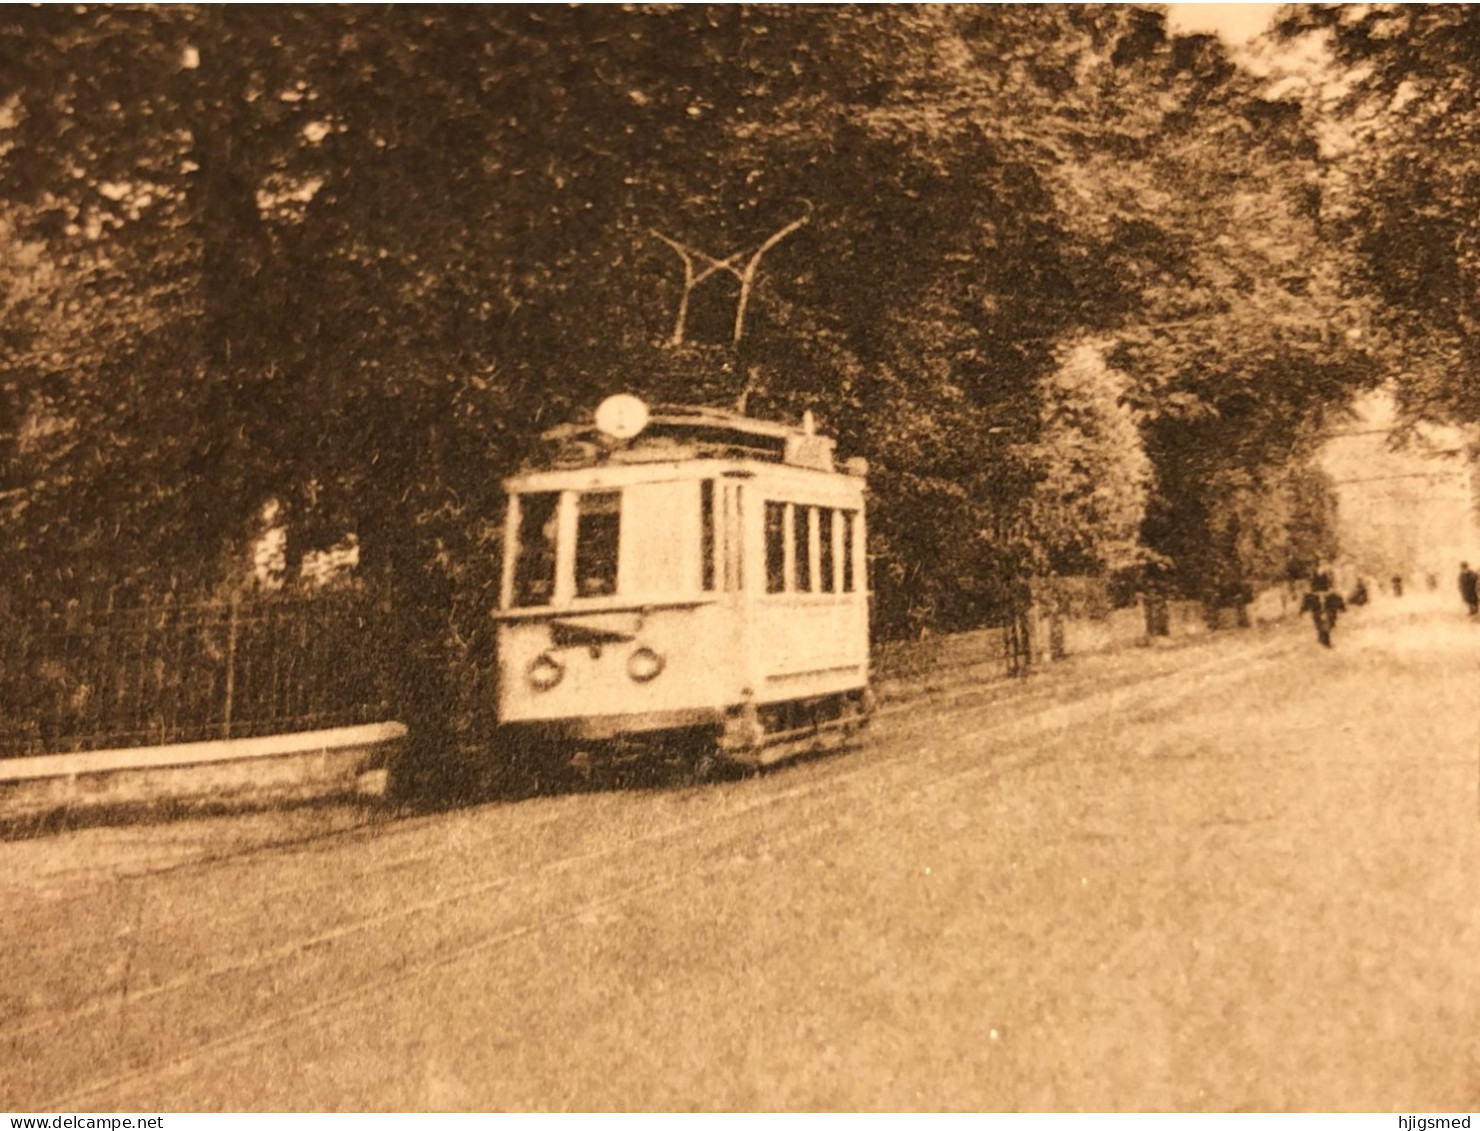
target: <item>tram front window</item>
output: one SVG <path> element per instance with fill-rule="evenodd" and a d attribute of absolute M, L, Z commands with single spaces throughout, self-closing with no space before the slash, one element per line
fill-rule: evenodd
<path fill-rule="evenodd" d="M 559 494 L 555 492 L 524 493 L 518 497 L 519 519 L 517 554 L 514 573 L 512 603 L 516 607 L 548 605 L 553 600 L 556 566 L 556 536 Z"/>
<path fill-rule="evenodd" d="M 621 491 L 584 492 L 579 496 L 575 553 L 576 597 L 589 597 L 609 595 L 616 592 L 620 541 L 621 511 Z"/>

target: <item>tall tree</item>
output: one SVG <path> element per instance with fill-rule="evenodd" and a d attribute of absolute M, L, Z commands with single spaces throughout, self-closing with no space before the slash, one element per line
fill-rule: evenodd
<path fill-rule="evenodd" d="M 1365 376 L 1343 264 L 1325 240 L 1308 122 L 1243 76 L 1212 40 L 1170 38 L 1157 11 L 1122 6 L 826 8 L 659 7 L 9 9 L 0 18 L 0 236 L 14 252 L 0 286 L 6 321 L 0 516 L 12 562 L 64 590 L 89 578 L 188 575 L 219 585 L 240 565 L 244 532 L 270 501 L 290 523 L 290 559 L 356 533 L 366 571 L 402 610 L 391 655 L 426 727 L 447 712 L 447 657 L 476 647 L 488 603 L 499 480 L 541 428 L 622 387 L 659 400 L 699 400 L 792 417 L 813 408 L 849 450 L 872 460 L 880 621 L 891 631 L 990 619 L 1023 571 L 1123 563 L 1140 472 L 1116 501 L 1096 496 L 1093 468 L 1138 468 L 1136 421 L 1155 466 L 1155 513 L 1202 509 L 1212 516 L 1197 546 L 1155 535 L 1152 550 L 1193 562 L 1226 526 L 1227 482 L 1275 481 L 1327 409 Z M 1086 340 L 1102 344 L 1103 364 L 1081 383 L 1064 360 Z"/>
<path fill-rule="evenodd" d="M 1480 227 L 1472 207 L 1480 176 L 1480 84 L 1474 65 L 1480 49 L 1480 15 L 1467 5 L 1372 5 L 1316 5 L 1292 9 L 1280 27 L 1288 43 L 1303 45 L 1326 65 L 1301 83 L 1292 75 L 1284 80 L 1303 98 L 1307 113 L 1323 140 L 1327 171 L 1323 179 L 1334 231 L 1354 253 L 1360 281 L 1379 299 L 1377 328 L 1395 373 L 1404 375 L 1398 386 L 1402 405 L 1413 418 L 1480 421 L 1480 380 L 1475 377 L 1480 350 L 1480 316 L 1476 306 L 1480 264 Z"/>

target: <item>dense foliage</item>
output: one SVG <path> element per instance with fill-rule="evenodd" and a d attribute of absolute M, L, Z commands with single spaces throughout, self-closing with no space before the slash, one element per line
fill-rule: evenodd
<path fill-rule="evenodd" d="M 972 7 L 337 7 L 9 8 L 0 14 L 0 237 L 1 241 L 0 556 L 12 590 L 57 597 L 84 585 L 239 584 L 247 539 L 267 505 L 289 522 L 289 573 L 304 552 L 357 535 L 365 573 L 404 613 L 394 654 L 437 661 L 405 674 L 412 685 L 454 648 L 478 652 L 500 481 L 537 430 L 624 388 L 655 399 L 724 403 L 790 418 L 811 407 L 848 452 L 872 461 L 878 622 L 886 633 L 985 622 L 1028 580 L 1060 572 L 1151 569 L 1189 593 L 1216 599 L 1298 566 L 1322 546 L 1320 486 L 1303 469 L 1325 417 L 1374 377 L 1369 313 L 1350 285 L 1361 249 L 1327 237 L 1322 220 L 1320 147 L 1300 104 L 1270 100 L 1212 37 L 1170 37 L 1159 12 L 1132 6 Z"/>
<path fill-rule="evenodd" d="M 1332 237 L 1352 251 L 1358 278 L 1375 298 L 1376 325 L 1402 379 L 1397 389 L 1411 419 L 1480 422 L 1480 321 L 1476 307 L 1476 273 L 1480 266 L 1480 220 L 1473 208 L 1480 172 L 1480 12 L 1465 4 L 1354 6 L 1317 5 L 1290 9 L 1280 29 L 1287 39 L 1326 63 L 1312 78 L 1287 77 L 1284 85 L 1301 100 L 1322 144 L 1327 166 L 1323 182 Z"/>

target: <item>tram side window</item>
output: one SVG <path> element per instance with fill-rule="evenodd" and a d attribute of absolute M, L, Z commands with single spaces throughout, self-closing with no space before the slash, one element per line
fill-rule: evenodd
<path fill-rule="evenodd" d="M 733 565 L 734 584 L 731 588 L 735 591 L 743 591 L 745 587 L 745 562 L 744 541 L 745 521 L 744 517 L 745 505 L 745 493 L 743 488 L 736 486 L 733 493 L 733 524 L 726 538 L 727 570 Z"/>
<path fill-rule="evenodd" d="M 716 562 L 715 485 L 713 480 L 705 479 L 700 484 L 701 524 L 701 589 L 707 592 L 716 589 Z"/>
<path fill-rule="evenodd" d="M 793 536 L 795 571 L 795 590 L 799 592 L 810 592 L 812 588 L 812 566 L 809 541 L 810 517 L 815 507 L 797 505 L 793 507 Z"/>
<path fill-rule="evenodd" d="M 518 495 L 519 521 L 517 553 L 513 582 L 512 604 L 517 608 L 550 604 L 553 598 L 556 567 L 556 531 L 559 496 L 558 492 L 539 492 Z"/>
<path fill-rule="evenodd" d="M 744 527 L 743 498 L 740 486 L 726 483 L 722 488 L 723 535 L 722 542 L 724 563 L 723 568 L 725 590 L 731 592 L 744 590 L 744 576 L 743 531 Z"/>
<path fill-rule="evenodd" d="M 578 498 L 575 556 L 575 590 L 577 598 L 609 595 L 616 592 L 620 544 L 621 492 L 617 491 L 583 492 Z"/>
<path fill-rule="evenodd" d="M 855 591 L 855 544 L 856 512 L 849 510 L 843 510 L 838 513 L 842 523 L 842 591 L 846 593 Z"/>
<path fill-rule="evenodd" d="M 825 593 L 832 593 L 836 591 L 836 565 L 834 541 L 834 509 L 824 507 L 818 509 L 819 545 L 819 570 L 820 590 Z"/>
<path fill-rule="evenodd" d="M 786 504 L 767 500 L 765 509 L 766 592 L 771 593 L 783 592 L 786 587 L 785 552 L 786 524 Z"/>

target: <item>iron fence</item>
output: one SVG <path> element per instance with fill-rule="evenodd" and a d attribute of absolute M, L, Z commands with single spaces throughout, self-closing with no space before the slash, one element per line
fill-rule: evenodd
<path fill-rule="evenodd" d="M 0 616 L 0 757 L 243 737 L 388 719 L 389 699 L 381 654 L 384 618 L 358 593 L 323 593 L 310 596 L 267 594 L 196 603 L 161 602 L 128 608 L 11 611 Z"/>

